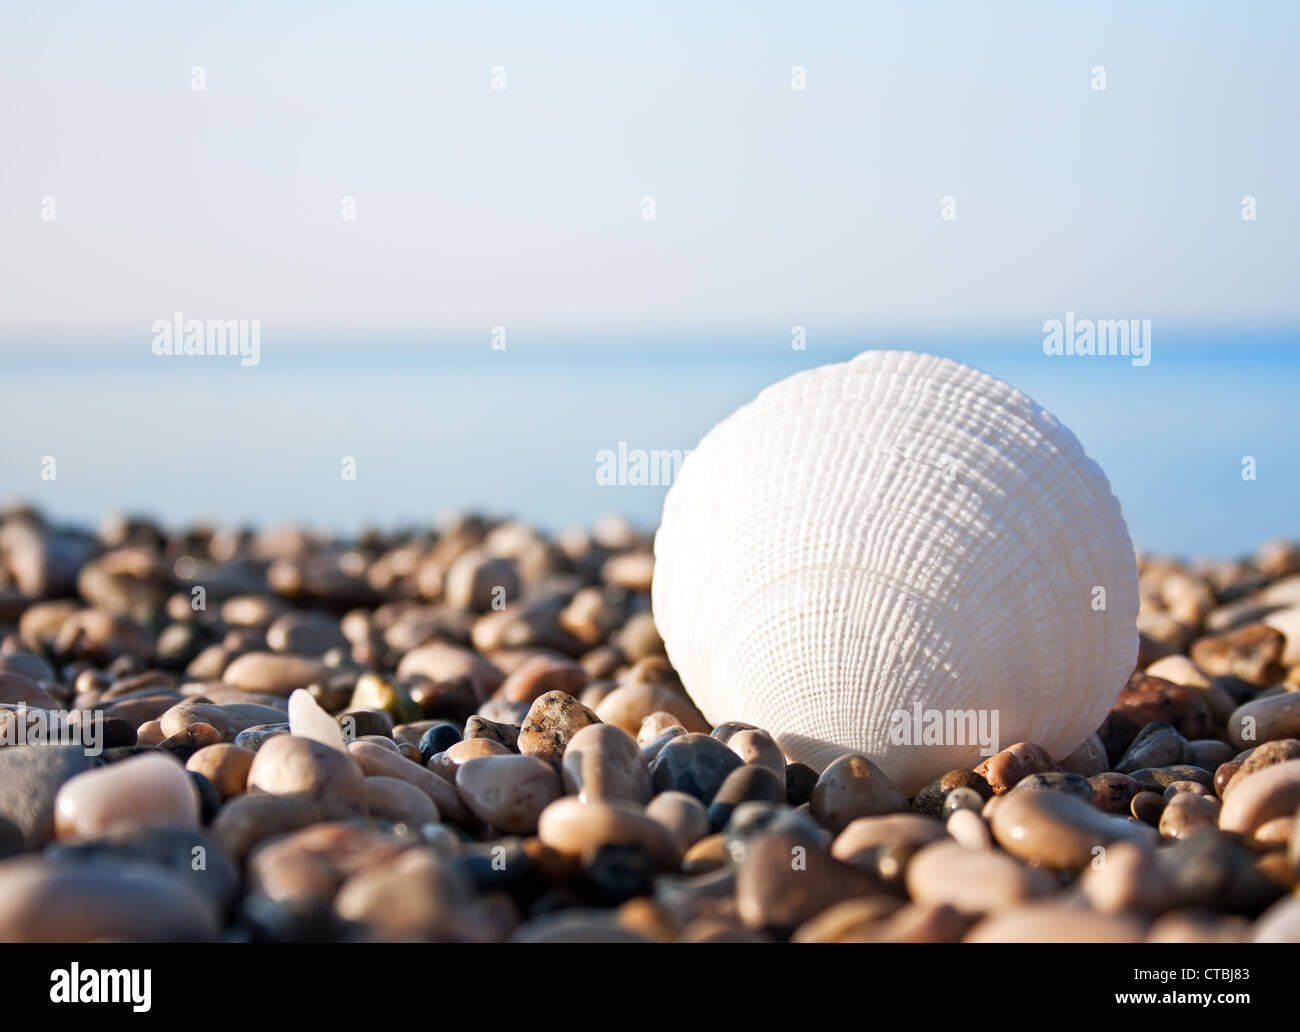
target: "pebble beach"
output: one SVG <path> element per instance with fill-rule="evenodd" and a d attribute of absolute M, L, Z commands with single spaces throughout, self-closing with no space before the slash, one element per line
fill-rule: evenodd
<path fill-rule="evenodd" d="M 1272 541 L 1242 559 L 1191 561 L 1140 555 L 1139 662 L 1101 726 L 1069 756 L 1051 756 L 1035 742 L 1008 743 L 974 769 L 952 769 L 908 798 L 867 755 L 845 754 L 820 771 L 788 760 L 767 728 L 704 719 L 671 666 L 651 614 L 652 534 L 616 517 L 550 536 L 522 522 L 456 515 L 430 526 L 335 537 L 297 526 L 236 530 L 111 516 L 95 528 L 66 526 L 16 504 L 0 512 L 0 941 L 451 942 L 1060 942 L 1234 943 L 1300 942 L 1300 546 Z"/>

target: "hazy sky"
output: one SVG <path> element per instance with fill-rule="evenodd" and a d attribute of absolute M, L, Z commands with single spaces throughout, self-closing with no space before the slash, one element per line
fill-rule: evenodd
<path fill-rule="evenodd" d="M 555 329 L 1036 325 L 1069 309 L 1103 318 L 1148 318 L 1187 325 L 1293 324 L 1298 314 L 1300 4 L 678 3 L 68 3 L 0 1 L 0 340 L 140 333 L 176 310 L 201 318 L 261 318 L 265 338 L 287 331 L 428 334 L 506 327 Z M 1256 197 L 1257 220 L 1242 221 L 1242 195 Z M 956 198 L 956 221 L 940 219 L 943 196 Z M 792 67 L 806 68 L 806 91 L 792 90 Z M 342 219 L 342 197 L 355 197 L 356 221 Z M 656 220 L 642 220 L 643 196 L 655 197 Z M 1105 66 L 1105 91 L 1093 90 L 1094 66 Z M 493 68 L 504 68 L 506 91 L 493 91 Z M 193 67 L 203 67 L 207 89 L 193 90 Z M 56 219 L 41 218 L 45 197 L 54 198 Z"/>

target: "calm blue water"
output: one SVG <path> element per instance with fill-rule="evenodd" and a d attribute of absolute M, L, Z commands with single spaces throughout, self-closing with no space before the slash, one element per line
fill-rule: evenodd
<path fill-rule="evenodd" d="M 471 508 L 521 516 L 553 529 L 618 510 L 653 528 L 662 504 L 662 487 L 604 487 L 595 483 L 596 453 L 605 448 L 685 449 L 762 387 L 804 367 L 843 359 L 867 347 L 904 346 L 950 355 L 1008 380 L 1060 417 L 1108 473 L 1138 546 L 1177 553 L 1227 555 L 1248 551 L 1270 535 L 1300 535 L 1300 423 L 1300 332 L 1164 335 L 1157 326 L 1151 365 L 1136 369 L 1124 358 L 1050 358 L 1042 355 L 1040 331 L 1000 335 L 864 335 L 810 339 L 807 352 L 791 351 L 787 330 L 774 330 L 770 340 L 650 341 L 629 336 L 566 342 L 512 336 L 506 352 L 492 352 L 485 342 L 281 343 L 264 327 L 261 365 L 243 369 L 232 358 L 155 358 L 144 339 L 91 346 L 9 346 L 1 350 L 0 494 L 31 499 L 62 519 L 94 519 L 114 507 L 180 521 L 199 516 L 261 523 L 295 518 L 344 530 L 366 521 L 385 526 L 425 521 L 447 508 Z M 1243 481 L 1240 465 L 1247 454 L 1256 458 L 1257 480 Z M 356 458 L 357 480 L 340 478 L 342 456 Z M 56 458 L 57 479 L 40 479 L 42 457 Z"/>

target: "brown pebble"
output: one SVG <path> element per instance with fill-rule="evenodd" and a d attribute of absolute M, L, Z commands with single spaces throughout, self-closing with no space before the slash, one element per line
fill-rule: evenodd
<path fill-rule="evenodd" d="M 1300 758 L 1300 740 L 1289 738 L 1264 742 L 1252 750 L 1248 756 L 1241 760 L 1238 768 L 1225 785 L 1222 793 L 1225 798 L 1242 780 L 1260 770 L 1276 764 Z"/>
<path fill-rule="evenodd" d="M 511 702 L 531 704 L 541 696 L 551 692 L 559 691 L 575 697 L 580 695 L 587 679 L 585 670 L 575 661 L 547 656 L 537 656 L 526 661 L 508 676 L 496 693 L 498 698 Z"/>
<path fill-rule="evenodd" d="M 1213 827 L 1217 821 L 1219 810 L 1218 800 L 1189 792 L 1181 792 L 1168 799 L 1159 819 L 1158 828 L 1163 838 L 1183 838 L 1203 827 Z"/>
<path fill-rule="evenodd" d="M 242 794 L 246 789 L 248 777 L 255 755 L 252 751 L 229 743 L 215 743 L 199 749 L 186 762 L 186 769 L 204 775 L 213 785 L 223 801 Z"/>
<path fill-rule="evenodd" d="M 561 691 L 552 691 L 538 697 L 531 705 L 519 733 L 518 746 L 520 753 L 539 758 L 559 769 L 566 747 L 577 731 L 584 727 L 600 722 L 596 715 L 571 694 Z"/>
<path fill-rule="evenodd" d="M 1217 795 L 1222 799 L 1226 790 L 1227 785 L 1242 766 L 1242 762 L 1233 760 L 1222 764 L 1216 769 L 1214 776 L 1214 787 Z"/>
<path fill-rule="evenodd" d="M 362 815 L 366 812 L 364 774 L 352 758 L 336 749 L 313 740 L 291 735 L 279 735 L 269 739 L 257 751 L 247 777 L 248 788 L 279 795 L 303 795 L 317 804 L 326 818 L 341 818 Z"/>
<path fill-rule="evenodd" d="M 1093 787 L 1092 805 L 1103 812 L 1115 814 L 1130 814 L 1132 800 L 1141 790 L 1137 781 L 1130 776 L 1113 772 L 1107 772 L 1088 778 L 1089 782 Z"/>
<path fill-rule="evenodd" d="M 1130 805 L 1130 811 L 1133 816 L 1145 824 L 1155 827 L 1159 824 L 1161 815 L 1165 807 L 1165 801 L 1160 794 L 1150 791 L 1141 791 L 1133 796 Z"/>
<path fill-rule="evenodd" d="M 511 754 L 476 758 L 462 764 L 456 772 L 455 787 L 465 805 L 479 818 L 493 827 L 513 834 L 530 834 L 536 830 L 538 819 L 542 811 L 562 794 L 560 778 L 551 765 L 535 757 Z"/>
<path fill-rule="evenodd" d="M 146 746 L 156 746 L 168 737 L 164 734 L 159 720 L 155 719 L 141 724 L 137 730 L 137 745 Z"/>
<path fill-rule="evenodd" d="M 1018 742 L 987 759 L 975 768 L 975 772 L 983 777 L 995 793 L 1000 795 L 1010 791 L 1020 780 L 1031 774 L 1049 771 L 1059 771 L 1060 767 L 1044 749 L 1031 742 Z"/>
<path fill-rule="evenodd" d="M 1285 636 L 1279 631 L 1260 622 L 1237 628 L 1226 633 L 1198 639 L 1190 646 L 1189 655 L 1198 667 L 1212 677 L 1233 676 L 1258 687 L 1266 687 L 1280 680 L 1285 675 L 1285 669 L 1279 661 L 1285 644 Z"/>
<path fill-rule="evenodd" d="M 908 810 L 908 800 L 882 770 L 864 755 L 850 753 L 840 757 L 826 767 L 812 791 L 811 810 L 817 822 L 838 834 L 857 818 Z"/>

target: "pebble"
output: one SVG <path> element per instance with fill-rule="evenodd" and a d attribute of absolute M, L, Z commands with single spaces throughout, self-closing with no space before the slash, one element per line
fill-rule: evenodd
<path fill-rule="evenodd" d="M 776 742 L 767 732 L 760 729 L 741 729 L 727 739 L 724 743 L 748 765 L 756 765 L 765 767 L 778 777 L 783 787 L 783 799 L 787 760 Z"/>
<path fill-rule="evenodd" d="M 1259 687 L 1267 687 L 1279 681 L 1286 673 L 1280 661 L 1285 644 L 1285 637 L 1279 630 L 1262 623 L 1255 623 L 1234 629 L 1223 634 L 1200 638 L 1192 643 L 1189 654 L 1195 664 L 1212 677 L 1232 676 Z"/>
<path fill-rule="evenodd" d="M 652 741 L 671 728 L 679 728 L 684 734 L 685 730 L 675 716 L 664 711 L 657 711 L 646 716 L 642 721 L 636 733 L 637 744 L 643 746 Z"/>
<path fill-rule="evenodd" d="M 1177 906 L 1254 916 L 1286 892 L 1282 886 L 1256 869 L 1254 853 L 1240 842 L 1211 828 L 1200 831 L 1162 847 L 1156 854 L 1164 879 L 1169 886 Z"/>
<path fill-rule="evenodd" d="M 933 842 L 944 840 L 948 837 L 943 824 L 936 820 L 911 813 L 896 813 L 879 816 L 860 817 L 849 823 L 834 839 L 830 850 L 833 857 L 865 869 L 872 869 L 882 846 L 906 846 L 913 851 Z"/>
<path fill-rule="evenodd" d="M 55 837 L 54 815 L 56 795 L 64 784 L 73 778 L 96 767 L 99 763 L 76 745 L 33 745 L 9 745 L 0 749 L 0 817 L 12 822 L 22 833 L 29 846 L 38 849 Z"/>
<path fill-rule="evenodd" d="M 254 849 L 247 862 L 247 876 L 252 889 L 276 902 L 293 900 L 301 904 L 309 902 L 329 903 L 346 879 L 362 870 L 390 863 L 411 846 L 407 841 L 389 833 L 354 823 L 329 821 L 310 826 L 264 843 Z"/>
<path fill-rule="evenodd" d="M 724 744 L 706 734 L 690 733 L 672 738 L 654 758 L 649 767 L 654 792 L 674 790 L 685 792 L 693 796 L 707 807 L 729 774 L 743 765 L 743 761 Z"/>
<path fill-rule="evenodd" d="M 786 782 L 787 802 L 792 806 L 801 806 L 810 803 L 813 791 L 819 778 L 818 772 L 808 765 L 800 763 L 787 763 L 786 770 Z"/>
<path fill-rule="evenodd" d="M 218 919 L 209 903 L 157 865 L 109 863 L 53 864 L 34 857 L 22 857 L 0 864 L 0 940 L 11 942 L 101 942 L 105 941 L 172 942 L 209 941 L 217 937 Z"/>
<path fill-rule="evenodd" d="M 905 871 L 907 890 L 913 901 L 924 904 L 947 904 L 965 914 L 973 916 L 1001 909 L 1055 891 L 1056 881 L 1044 872 L 1019 862 L 1006 854 L 991 850 L 971 850 L 954 841 L 948 841 L 937 841 L 918 850 Z"/>
<path fill-rule="evenodd" d="M 570 796 L 558 799 L 543 810 L 539 819 L 537 833 L 542 843 L 567 856 L 589 859 L 600 846 L 615 844 L 638 846 L 648 851 L 659 867 L 665 870 L 677 870 L 681 863 L 681 851 L 665 827 L 645 814 L 621 805 L 600 801 L 583 802 Z"/>
<path fill-rule="evenodd" d="M 609 801 L 622 800 L 642 805 L 650 800 L 653 791 L 648 767 L 634 739 L 623 729 L 611 724 L 593 724 L 581 728 L 573 735 L 565 749 L 562 761 L 562 775 L 565 793 L 576 795 L 584 801 L 595 799 Z"/>
<path fill-rule="evenodd" d="M 0 816 L 0 861 L 27 851 L 28 847 L 25 837 L 21 829 L 14 822 Z"/>
<path fill-rule="evenodd" d="M 513 752 L 518 751 L 518 739 L 521 726 L 493 721 L 476 714 L 470 717 L 465 723 L 463 736 L 466 740 L 475 739 L 489 739 L 497 742 Z"/>
<path fill-rule="evenodd" d="M 559 769 L 566 748 L 572 738 L 580 729 L 600 722 L 595 714 L 571 694 L 561 691 L 551 691 L 540 696 L 531 704 L 518 736 L 518 749 L 523 755 L 536 757 Z"/>
<path fill-rule="evenodd" d="M 958 809 L 948 817 L 945 827 L 948 835 L 964 847 L 970 849 L 987 849 L 993 846 L 992 836 L 987 824 L 978 811 L 967 809 Z"/>
<path fill-rule="evenodd" d="M 342 632 L 338 620 L 331 616 L 313 611 L 296 611 L 277 617 L 268 627 L 266 635 L 267 645 L 275 652 L 300 654 L 310 656 L 321 656 L 332 649 L 349 647 L 349 642 Z"/>
<path fill-rule="evenodd" d="M 1031 742 L 1018 742 L 982 762 L 975 768 L 975 772 L 985 779 L 994 793 L 1000 795 L 1010 791 L 1021 780 L 1030 774 L 1060 770 L 1059 766 L 1045 750 Z"/>
<path fill-rule="evenodd" d="M 849 936 L 845 941 L 869 943 L 957 943 L 970 925 L 970 919 L 949 905 L 907 904 L 888 917 Z"/>
<path fill-rule="evenodd" d="M 1216 825 L 1219 813 L 1219 804 L 1217 799 L 1191 792 L 1181 792 L 1168 799 L 1159 818 L 1158 829 L 1162 837 L 1176 839 L 1183 838 L 1203 827 Z"/>
<path fill-rule="evenodd" d="M 687 697 L 665 686 L 649 683 L 622 684 L 603 698 L 595 708 L 595 714 L 602 722 L 614 724 L 636 736 L 643 721 L 652 714 L 662 711 L 671 714 L 687 732 L 707 734 L 712 728 Z"/>
<path fill-rule="evenodd" d="M 191 755 L 185 765 L 187 770 L 204 775 L 212 784 L 223 801 L 242 794 L 247 788 L 248 775 L 256 753 L 231 743 L 218 743 L 203 747 Z"/>
<path fill-rule="evenodd" d="M 408 782 L 395 778 L 383 776 L 365 777 L 365 796 L 368 814 L 392 821 L 420 825 L 437 822 L 440 816 L 437 808 L 428 795 Z"/>
<path fill-rule="evenodd" d="M 970 810 L 980 815 L 986 802 L 975 789 L 968 788 L 959 788 L 952 791 L 945 800 L 939 819 L 945 821 L 956 811 L 960 809 Z"/>
<path fill-rule="evenodd" d="M 396 678 L 403 681 L 419 676 L 434 684 L 452 683 L 464 678 L 469 681 L 477 698 L 486 699 L 499 688 L 505 675 L 485 657 L 467 648 L 446 642 L 434 641 L 418 646 L 405 653 L 396 669 Z"/>
<path fill-rule="evenodd" d="M 446 722 L 437 722 L 423 733 L 419 739 L 418 748 L 420 762 L 427 766 L 432 757 L 444 751 L 462 740 L 462 736 L 453 724 Z"/>
<path fill-rule="evenodd" d="M 1130 813 L 1134 818 L 1151 827 L 1158 827 L 1166 804 L 1163 795 L 1157 792 L 1144 790 L 1136 794 L 1130 802 Z"/>
<path fill-rule="evenodd" d="M 443 820 L 465 826 L 473 821 L 454 787 L 446 780 L 415 762 L 368 742 L 353 742 L 348 747 L 348 754 L 366 776 L 381 776 L 394 777 L 408 782 L 428 795 L 437 808 Z"/>
<path fill-rule="evenodd" d="M 1232 760 L 1235 755 L 1235 750 L 1229 744 L 1216 740 L 1211 739 L 1192 741 L 1190 744 L 1192 748 L 1192 756 L 1190 764 L 1212 772 L 1224 763 Z"/>
<path fill-rule="evenodd" d="M 670 834 L 680 850 L 685 854 L 690 848 L 710 834 L 711 827 L 707 811 L 702 803 L 693 796 L 677 791 L 666 791 L 655 796 L 646 807 L 644 814 L 662 825 Z"/>
<path fill-rule="evenodd" d="M 1292 897 L 1276 904 L 1262 915 L 1254 928 L 1251 941 L 1258 943 L 1300 943 L 1300 897 Z"/>
<path fill-rule="evenodd" d="M 1246 748 L 1275 740 L 1300 738 L 1300 691 L 1291 691 L 1276 695 L 1258 698 L 1239 706 L 1230 716 L 1227 726 L 1231 741 L 1240 748 Z"/>
<path fill-rule="evenodd" d="M 210 829 L 213 836 L 236 862 L 240 863 L 255 845 L 275 835 L 298 830 L 321 820 L 320 806 L 302 796 L 278 796 L 258 793 L 241 795 L 230 800 L 220 809 Z"/>
<path fill-rule="evenodd" d="M 721 831 L 701 838 L 691 845 L 684 853 L 682 864 L 682 870 L 684 874 L 692 875 L 710 872 L 727 866 L 735 860 L 728 837 Z"/>
<path fill-rule="evenodd" d="M 982 801 L 989 799 L 994 792 L 984 777 L 972 771 L 958 768 L 948 772 L 918 790 L 911 804 L 913 810 L 926 816 L 938 818 L 942 816 L 944 806 L 950 793 L 963 788 L 974 791 Z"/>
<path fill-rule="evenodd" d="M 464 740 L 454 743 L 441 753 L 432 757 L 426 767 L 450 781 L 454 781 L 456 772 L 460 765 L 470 760 L 489 756 L 512 755 L 511 750 L 495 740 L 484 738 Z"/>
<path fill-rule="evenodd" d="M 1143 790 L 1162 794 L 1169 784 L 1179 781 L 1192 781 L 1209 787 L 1213 787 L 1213 775 L 1204 769 L 1185 764 L 1158 768 L 1145 768 L 1133 771 L 1131 776 Z"/>
<path fill-rule="evenodd" d="M 368 671 L 357 678 L 348 706 L 349 710 L 375 710 L 387 713 L 395 724 L 407 723 L 421 719 L 426 713 L 411 695 L 400 679 L 390 679 Z"/>
<path fill-rule="evenodd" d="M 576 697 L 580 695 L 587 682 L 586 672 L 580 665 L 572 660 L 549 656 L 537 656 L 526 661 L 509 674 L 497 692 L 497 697 L 509 702 L 531 704 L 543 695 L 557 691 Z"/>
<path fill-rule="evenodd" d="M 272 652 L 252 651 L 234 659 L 221 674 L 221 680 L 244 690 L 286 697 L 295 689 L 306 688 L 314 682 L 327 678 L 331 670 L 320 661 L 311 657 Z"/>
<path fill-rule="evenodd" d="M 240 875 L 235 865 L 216 840 L 196 828 L 170 825 L 120 830 L 107 836 L 55 845 L 46 852 L 45 858 L 55 863 L 112 866 L 150 864 L 163 868 L 198 896 L 208 900 L 215 914 L 224 914 L 238 894 Z"/>
<path fill-rule="evenodd" d="M 465 805 L 480 819 L 491 826 L 510 833 L 531 834 L 536 830 L 539 816 L 545 808 L 562 794 L 561 780 L 551 765 L 533 756 L 513 755 L 478 757 L 460 765 L 455 776 L 455 787 Z"/>
<path fill-rule="evenodd" d="M 255 725 L 240 732 L 235 736 L 233 744 L 257 753 L 267 741 L 277 736 L 289 734 L 289 726 L 287 722 Z"/>
<path fill-rule="evenodd" d="M 856 818 L 908 810 L 908 800 L 881 769 L 866 757 L 859 754 L 846 754 L 831 763 L 823 772 L 814 788 L 810 802 L 812 814 L 821 824 L 836 834 L 841 831 Z"/>
<path fill-rule="evenodd" d="M 60 839 L 85 838 L 157 824 L 197 826 L 199 819 L 199 801 L 183 766 L 175 760 L 155 751 L 76 775 L 62 785 L 55 799 L 55 834 Z"/>
<path fill-rule="evenodd" d="M 1164 915 L 1154 921 L 1147 933 L 1146 942 L 1153 944 L 1193 944 L 1234 943 L 1248 941 L 1250 928 L 1250 923 L 1239 917 L 1221 917 L 1202 911 L 1175 911 Z"/>
<path fill-rule="evenodd" d="M 1197 689 L 1186 687 L 1160 677 L 1137 671 L 1130 677 L 1099 730 L 1098 734 L 1111 760 L 1117 762 L 1140 731 L 1151 722 L 1169 723 L 1185 738 L 1190 740 L 1208 737 L 1213 727 L 1213 718 L 1206 700 Z"/>
<path fill-rule="evenodd" d="M 1190 763 L 1193 757 L 1190 743 L 1169 724 L 1162 722 L 1154 722 L 1145 726 L 1138 734 L 1114 768 L 1117 773 L 1131 774 L 1135 770 L 1152 767 L 1162 767 Z"/>
<path fill-rule="evenodd" d="M 765 801 L 784 804 L 786 797 L 783 770 L 779 777 L 770 767 L 746 764 L 731 771 L 713 796 L 707 810 L 713 828 L 722 828 L 727 824 L 737 806 L 748 801 Z"/>
<path fill-rule="evenodd" d="M 895 897 L 881 894 L 848 900 L 832 905 L 799 926 L 791 937 L 792 943 L 819 943 L 861 941 L 859 937 L 871 928 L 899 911 L 905 905 Z"/>
<path fill-rule="evenodd" d="M 1250 836 L 1265 822 L 1277 817 L 1292 816 L 1300 806 L 1300 758 L 1267 766 L 1234 783 L 1223 801 L 1218 824 L 1222 830 Z"/>
<path fill-rule="evenodd" d="M 60 708 L 58 703 L 40 687 L 36 681 L 17 673 L 3 672 L 0 676 L 0 705 L 24 705 L 39 709 L 55 710 Z"/>
<path fill-rule="evenodd" d="M 1042 791 L 1050 791 L 1063 792 L 1077 797 L 1087 802 L 1091 802 L 1093 797 L 1093 786 L 1086 777 L 1062 771 L 1055 771 L 1028 775 L 1017 783 L 1012 791 L 1018 793 Z"/>
<path fill-rule="evenodd" d="M 288 711 L 290 734 L 297 737 L 308 738 L 335 749 L 342 753 L 346 753 L 343 731 L 336 719 L 324 710 L 308 692 L 298 688 L 289 696 Z"/>
<path fill-rule="evenodd" d="M 1078 871 L 1091 862 L 1098 848 L 1123 839 L 1154 841 L 1155 833 L 1122 819 L 1101 813 L 1074 796 L 1059 792 L 1010 793 L 993 813 L 991 824 L 994 836 L 1003 849 L 1026 862 L 1064 871 Z"/>
<path fill-rule="evenodd" d="M 173 736 L 183 731 L 192 724 L 203 723 L 216 729 L 224 741 L 233 742 L 240 732 L 255 726 L 285 722 L 287 715 L 285 711 L 253 703 L 223 705 L 195 702 L 183 702 L 167 709 L 159 718 L 161 730 L 165 738 Z"/>
<path fill-rule="evenodd" d="M 256 753 L 247 776 L 248 789 L 278 795 L 302 795 L 316 803 L 327 820 L 366 813 L 366 792 L 362 770 L 351 756 L 313 740 L 289 735 L 278 735 L 263 743 Z"/>
<path fill-rule="evenodd" d="M 470 886 L 456 871 L 445 864 L 430 850 L 418 848 L 400 854 L 390 862 L 366 867 L 349 876 L 338 891 L 333 908 L 340 917 L 364 927 L 370 940 L 405 942 L 424 941 L 474 943 L 503 941 L 514 924 L 513 915 L 490 900 L 470 900 Z"/>
<path fill-rule="evenodd" d="M 1255 772 L 1278 763 L 1300 758 L 1300 741 L 1293 739 L 1281 739 L 1265 742 L 1251 751 L 1248 756 L 1239 761 L 1225 782 L 1221 795 L 1225 796 L 1241 780 Z"/>
<path fill-rule="evenodd" d="M 809 844 L 806 838 L 785 832 L 768 832 L 751 842 L 747 855 L 736 874 L 736 894 L 737 912 L 747 927 L 788 934 L 829 907 L 850 898 L 879 894 L 879 883 L 866 873 Z"/>
<path fill-rule="evenodd" d="M 679 725 L 666 730 L 656 738 L 641 747 L 642 757 L 649 765 L 669 742 L 688 733 Z"/>
<path fill-rule="evenodd" d="M 1137 943 L 1143 941 L 1143 926 L 1134 920 L 1122 916 L 1101 914 L 1055 902 L 1040 902 L 1027 906 L 1011 908 L 989 916 L 974 926 L 962 941 L 970 943 L 1067 943 L 1104 942 Z"/>

